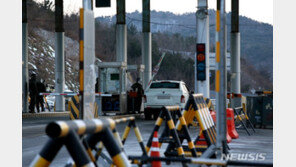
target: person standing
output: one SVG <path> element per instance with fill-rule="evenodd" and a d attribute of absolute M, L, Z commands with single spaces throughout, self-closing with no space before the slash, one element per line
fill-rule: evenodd
<path fill-rule="evenodd" d="M 95 89 L 95 93 L 99 93 L 99 78 L 97 76 L 96 80 Z"/>
<path fill-rule="evenodd" d="M 44 83 L 45 82 L 41 80 L 43 79 L 39 80 L 38 79 L 36 86 L 37 84 L 37 92 L 38 90 L 37 97 L 37 110 L 39 113 L 39 105 L 41 106 L 41 110 L 42 112 L 46 111 L 44 109 L 44 104 L 43 95 L 40 95 L 40 93 L 42 93 L 46 92 L 46 87 Z"/>
<path fill-rule="evenodd" d="M 142 101 L 142 99 L 144 92 L 142 85 L 139 83 L 140 79 L 141 78 L 137 78 L 136 84 L 135 82 L 132 86 L 131 86 L 133 90 L 133 91 L 137 92 L 137 95 L 135 99 L 135 105 L 134 103 L 135 108 L 135 112 L 136 111 L 140 112 Z"/>
<path fill-rule="evenodd" d="M 29 109 L 30 111 L 28 112 L 32 113 L 35 113 L 35 105 L 36 107 L 38 93 L 36 79 L 36 74 L 34 73 L 30 75 L 32 76 L 31 77 L 29 81 L 29 90 L 30 102 Z M 38 107 L 37 110 L 38 112 Z"/>

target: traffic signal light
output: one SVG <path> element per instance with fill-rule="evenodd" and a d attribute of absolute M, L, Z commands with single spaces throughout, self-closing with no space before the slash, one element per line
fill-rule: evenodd
<path fill-rule="evenodd" d="M 200 44 L 196 44 L 196 59 L 197 65 L 196 63 L 197 79 L 198 81 L 202 81 L 206 80 L 206 62 L 205 51 L 206 47 L 205 49 L 205 44 L 203 43 L 198 43 Z"/>

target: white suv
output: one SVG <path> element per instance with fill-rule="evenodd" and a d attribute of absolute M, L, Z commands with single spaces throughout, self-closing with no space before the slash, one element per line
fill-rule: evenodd
<path fill-rule="evenodd" d="M 184 82 L 182 81 L 162 80 L 164 81 L 153 81 L 150 86 L 150 87 L 146 89 L 144 95 L 144 109 L 145 119 L 151 119 L 153 115 L 154 120 L 155 119 L 157 118 L 160 112 L 160 110 L 163 106 L 172 105 L 178 105 L 182 108 L 186 107 L 185 106 L 185 103 L 188 99 L 190 93 Z"/>

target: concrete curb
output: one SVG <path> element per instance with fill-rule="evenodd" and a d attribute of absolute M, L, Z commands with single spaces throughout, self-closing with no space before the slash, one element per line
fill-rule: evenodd
<path fill-rule="evenodd" d="M 68 111 L 64 112 L 49 112 L 33 113 L 23 113 L 22 116 L 23 120 L 25 118 L 46 118 L 61 117 L 69 117 L 70 112 L 66 112 Z"/>

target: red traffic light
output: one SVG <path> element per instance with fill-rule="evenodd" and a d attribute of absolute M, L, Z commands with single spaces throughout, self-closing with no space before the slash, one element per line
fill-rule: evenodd
<path fill-rule="evenodd" d="M 204 52 L 205 50 L 205 45 L 203 44 L 198 44 L 196 46 L 197 48 L 197 52 Z"/>
<path fill-rule="evenodd" d="M 205 60 L 205 55 L 203 54 L 198 54 L 197 56 L 197 60 L 201 62 Z"/>

